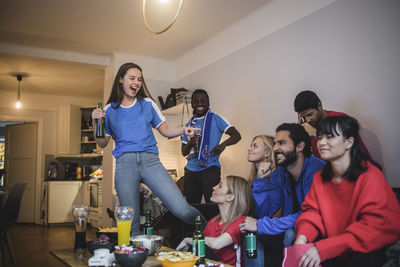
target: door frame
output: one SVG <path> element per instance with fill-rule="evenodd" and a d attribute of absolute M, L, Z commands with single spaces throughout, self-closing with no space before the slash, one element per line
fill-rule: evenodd
<path fill-rule="evenodd" d="M 39 117 L 14 116 L 9 115 L 0 115 L 0 120 L 8 121 L 31 122 L 37 122 L 37 143 L 36 160 L 36 164 L 35 185 L 34 218 L 35 224 L 44 224 L 44 222 L 40 220 L 41 201 L 43 193 L 44 184 L 44 180 L 43 159 L 43 118 Z"/>

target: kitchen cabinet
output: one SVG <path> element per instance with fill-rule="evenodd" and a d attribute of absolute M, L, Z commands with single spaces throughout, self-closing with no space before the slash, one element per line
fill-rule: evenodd
<path fill-rule="evenodd" d="M 51 181 L 47 183 L 48 195 L 47 199 L 48 203 L 48 208 L 47 221 L 49 224 L 54 223 L 60 223 L 73 222 L 74 220 L 72 213 L 73 205 L 80 204 L 90 204 L 89 198 L 90 190 L 88 181 Z"/>
<path fill-rule="evenodd" d="M 83 154 L 97 153 L 99 150 L 94 137 L 92 121 L 91 115 L 93 110 L 96 108 L 94 107 L 84 107 L 86 108 L 81 108 L 81 134 L 80 139 L 81 137 L 80 148 L 80 153 Z"/>
<path fill-rule="evenodd" d="M 93 132 L 91 114 L 95 107 L 82 107 L 74 105 L 65 105 L 59 107 L 57 111 L 57 155 L 60 157 L 95 157 L 102 156 L 102 150 L 97 145 L 95 141 Z"/>
<path fill-rule="evenodd" d="M 80 130 L 81 122 L 81 111 L 79 106 L 71 105 L 72 104 L 60 106 L 57 110 L 57 136 L 56 140 L 57 146 L 57 155 L 68 154 L 80 154 L 80 138 L 81 134 Z"/>

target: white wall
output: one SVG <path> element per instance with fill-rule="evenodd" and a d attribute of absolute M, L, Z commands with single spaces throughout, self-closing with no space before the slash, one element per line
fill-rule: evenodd
<path fill-rule="evenodd" d="M 207 66 L 179 80 L 177 85 L 189 88 L 203 88 L 209 91 L 212 109 L 228 118 L 241 132 L 243 139 L 239 144 L 228 148 L 221 157 L 223 174 L 248 175 L 247 150 L 252 136 L 263 133 L 274 135 L 274 129 L 282 122 L 296 122 L 296 115 L 293 109 L 293 99 L 299 91 L 305 89 L 314 90 L 320 96 L 325 109 L 345 112 L 357 118 L 363 127 L 362 136 L 374 158 L 383 165 L 386 176 L 392 186 L 400 186 L 400 180 L 397 174 L 397 153 L 400 148 L 398 140 L 400 133 L 398 123 L 400 91 L 400 30 L 400 2 L 396 0 L 338 0 L 331 4 Z M 177 77 L 182 77 L 178 70 Z"/>

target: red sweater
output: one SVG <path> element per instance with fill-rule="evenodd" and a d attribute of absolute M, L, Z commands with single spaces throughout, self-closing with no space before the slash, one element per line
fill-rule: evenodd
<path fill-rule="evenodd" d="M 311 137 L 312 154 L 317 157 L 321 159 L 321 156 L 318 150 L 317 143 L 317 138 L 315 137 Z M 331 111 L 326 111 L 328 117 L 337 116 L 344 116 L 348 114 L 346 114 L 341 112 Z M 368 154 L 369 155 L 370 155 L 368 150 L 366 146 L 361 137 L 360 135 L 359 137 L 360 143 L 361 145 Z"/>
<path fill-rule="evenodd" d="M 368 170 L 364 173 L 354 182 L 344 180 L 338 183 L 333 180 L 326 182 L 322 182 L 321 171 L 315 174 L 312 186 L 302 205 L 303 212 L 297 220 L 295 226 L 297 235 L 305 235 L 309 242 L 313 242 L 320 233 L 323 239 L 315 243 L 322 261 L 340 256 L 345 256 L 348 252 L 355 251 L 365 253 L 374 251 L 395 242 L 399 238 L 400 230 L 400 205 L 391 188 L 378 168 L 368 162 Z"/>

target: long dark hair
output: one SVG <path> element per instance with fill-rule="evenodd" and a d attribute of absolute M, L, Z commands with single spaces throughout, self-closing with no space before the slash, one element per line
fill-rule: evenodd
<path fill-rule="evenodd" d="M 141 100 L 149 96 L 152 100 L 153 99 L 151 96 L 144 79 L 141 67 L 138 65 L 134 63 L 126 63 L 122 65 L 121 65 L 115 77 L 112 88 L 110 96 L 106 104 L 107 104 L 111 103 L 112 105 L 113 108 L 117 108 L 121 105 L 123 98 L 124 95 L 123 86 L 120 81 L 126 74 L 129 69 L 135 68 L 139 70 L 142 74 L 142 84 L 140 89 L 136 95 L 137 100 L 141 102 Z M 112 103 L 116 103 L 114 106 Z"/>
<path fill-rule="evenodd" d="M 354 142 L 351 148 L 350 155 L 350 164 L 343 176 L 350 181 L 356 181 L 360 175 L 368 169 L 367 165 L 367 161 L 369 161 L 380 169 L 382 168 L 378 163 L 373 160 L 361 145 L 360 141 L 359 132 L 360 127 L 358 122 L 355 118 L 348 116 L 330 116 L 332 117 L 327 117 L 320 122 L 317 129 L 317 137 L 324 135 L 341 136 L 345 139 L 352 137 L 354 138 Z M 323 169 L 321 174 L 323 181 L 329 181 L 333 178 L 333 174 L 332 167 L 329 160 Z"/>

